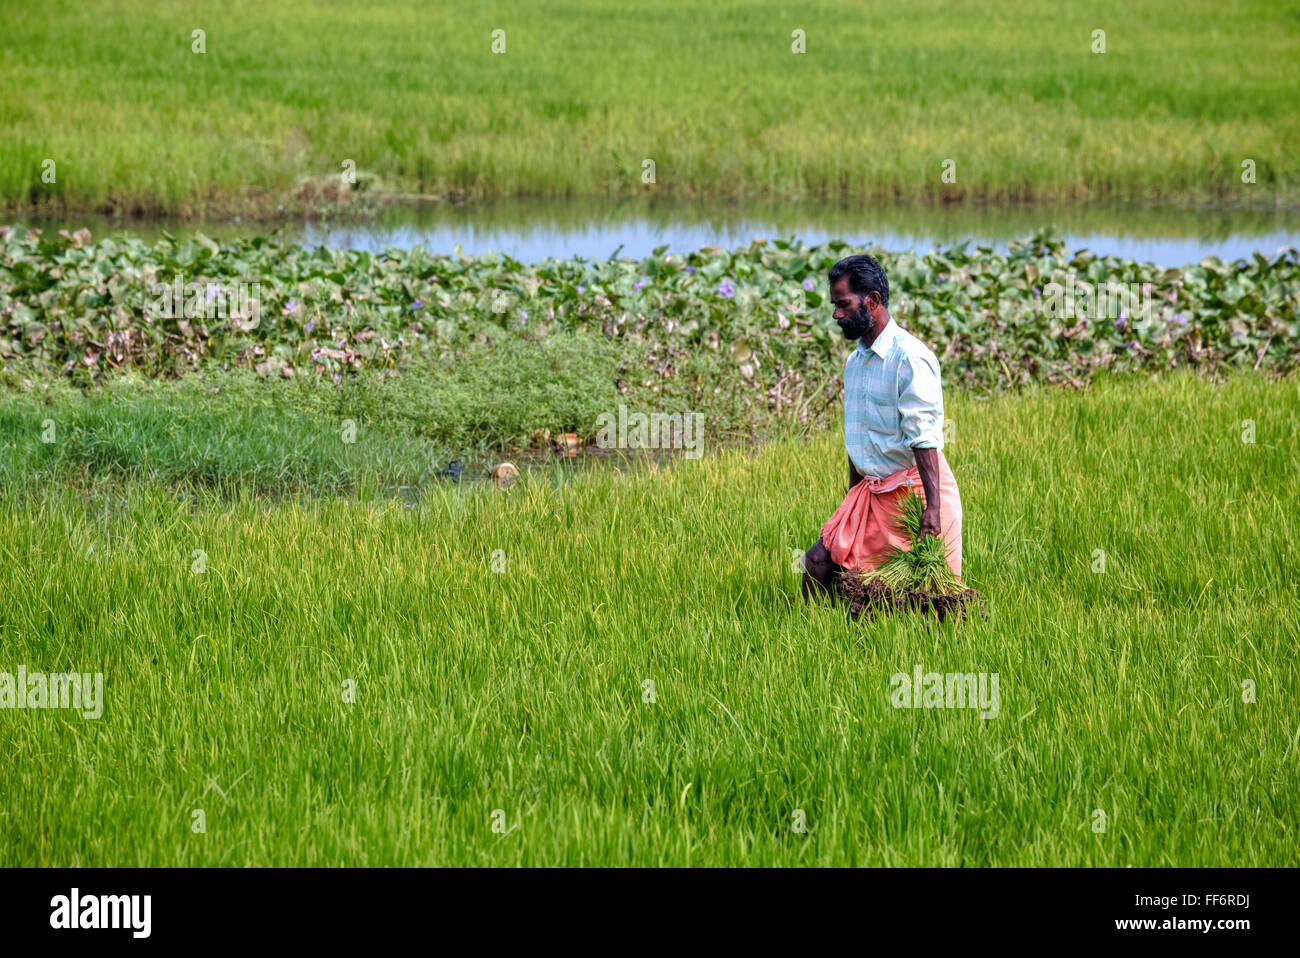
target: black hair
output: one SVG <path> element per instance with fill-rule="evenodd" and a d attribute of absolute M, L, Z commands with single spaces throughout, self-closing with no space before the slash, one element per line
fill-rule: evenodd
<path fill-rule="evenodd" d="M 887 276 L 877 260 L 869 255 L 862 254 L 847 257 L 841 260 L 831 268 L 828 275 L 829 282 L 832 286 L 841 278 L 848 277 L 849 291 L 863 296 L 874 291 L 880 295 L 881 303 L 887 307 L 889 300 L 889 285 Z"/>

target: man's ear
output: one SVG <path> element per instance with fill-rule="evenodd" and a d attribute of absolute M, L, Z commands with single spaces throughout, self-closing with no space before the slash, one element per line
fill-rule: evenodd
<path fill-rule="evenodd" d="M 872 290 L 863 298 L 863 304 L 867 306 L 870 312 L 873 313 L 881 307 L 882 303 L 881 297 L 878 291 Z"/>

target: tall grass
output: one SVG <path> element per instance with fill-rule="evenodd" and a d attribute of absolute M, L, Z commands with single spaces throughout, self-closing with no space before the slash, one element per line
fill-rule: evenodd
<path fill-rule="evenodd" d="M 1300 405 L 1296 381 L 1241 376 L 1220 387 L 1199 379 L 1101 381 L 1085 393 L 1034 391 L 984 402 L 962 393 L 949 400 L 956 436 L 947 451 L 964 496 L 964 575 L 987 596 L 991 617 L 957 626 L 904 618 L 850 625 L 841 609 L 802 607 L 792 563 L 845 492 L 838 435 L 717 453 L 636 476 L 601 470 L 560 483 L 529 475 L 509 493 L 431 487 L 417 505 L 360 489 L 351 500 L 177 497 L 173 485 L 131 479 L 89 492 L 57 480 L 8 488 L 0 507 L 0 669 L 104 671 L 106 708 L 98 721 L 67 712 L 0 711 L 0 865 L 462 864 L 1289 865 L 1300 863 L 1294 810 L 1300 803 L 1296 718 Z M 920 664 L 928 671 L 999 673 L 1000 714 L 890 708 L 890 676 Z M 791 830 L 796 809 L 806 812 L 808 835 Z M 1255 442 L 1243 443 L 1243 419 L 1255 421 Z M 193 573 L 194 550 L 206 553 L 206 572 Z"/>
<path fill-rule="evenodd" d="M 680 196 L 1079 200 L 1088 198 L 1213 199 L 1249 203 L 1295 200 L 1300 126 L 1294 95 L 1300 49 L 1294 9 L 1260 0 L 1163 4 L 1106 2 L 1075 8 L 1044 0 L 990 6 L 974 0 L 928 0 L 871 11 L 839 1 L 796 11 L 772 1 L 739 5 L 685 0 L 641 5 L 585 0 L 558 11 L 540 4 L 252 3 L 159 4 L 122 0 L 94 6 L 57 2 L 7 11 L 0 46 L 0 198 L 9 203 L 196 213 L 253 203 L 274 212 L 305 179 L 336 183 L 349 159 L 370 189 L 497 196 L 633 195 L 647 191 Z M 1257 163 L 1257 184 L 1241 183 L 1243 159 Z M 491 53 L 492 30 L 505 30 L 506 53 Z M 642 184 L 643 160 L 656 162 L 656 184 Z M 191 52 L 195 29 L 206 30 L 206 53 Z M 806 32 L 806 54 L 791 52 L 795 29 Z M 1106 53 L 1091 52 L 1096 29 L 1106 30 Z M 944 160 L 955 161 L 956 183 L 941 182 Z M 57 182 L 41 179 L 46 159 L 56 162 Z"/>

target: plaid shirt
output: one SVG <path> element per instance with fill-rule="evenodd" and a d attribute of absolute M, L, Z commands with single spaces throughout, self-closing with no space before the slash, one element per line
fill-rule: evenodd
<path fill-rule="evenodd" d="M 866 477 L 883 478 L 915 464 L 914 448 L 942 449 L 944 416 L 938 359 L 926 345 L 891 319 L 868 349 L 860 340 L 847 359 L 844 371 L 845 447 L 856 469 Z"/>

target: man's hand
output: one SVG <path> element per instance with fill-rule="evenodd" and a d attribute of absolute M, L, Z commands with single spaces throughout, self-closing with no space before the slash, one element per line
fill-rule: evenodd
<path fill-rule="evenodd" d="M 937 537 L 941 537 L 940 516 L 937 502 L 932 506 L 927 506 L 923 511 L 919 529 L 919 536 L 931 535 Z"/>
<path fill-rule="evenodd" d="M 918 537 L 928 535 L 941 536 L 938 451 L 932 448 L 914 448 L 914 456 L 921 477 L 926 506 L 923 511 Z"/>

